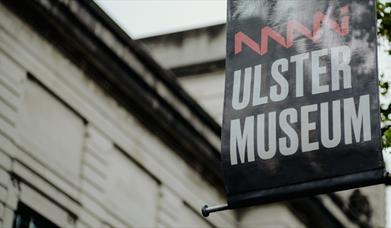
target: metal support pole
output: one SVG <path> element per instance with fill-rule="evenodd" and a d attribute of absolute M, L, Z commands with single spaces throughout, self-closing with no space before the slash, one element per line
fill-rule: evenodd
<path fill-rule="evenodd" d="M 210 208 L 208 205 L 204 205 L 201 210 L 204 217 L 208 217 L 210 213 L 217 212 L 217 211 L 221 211 L 226 210 L 231 208 L 226 204 L 223 205 L 212 206 Z"/>

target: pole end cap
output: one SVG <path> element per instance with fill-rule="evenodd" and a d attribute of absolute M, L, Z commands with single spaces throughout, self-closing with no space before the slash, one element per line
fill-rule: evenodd
<path fill-rule="evenodd" d="M 204 217 L 208 217 L 210 213 L 208 210 L 208 205 L 204 205 L 201 210 L 202 214 Z"/>

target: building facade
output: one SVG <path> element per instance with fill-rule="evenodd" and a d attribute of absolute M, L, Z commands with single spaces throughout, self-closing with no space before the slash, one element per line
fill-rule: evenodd
<path fill-rule="evenodd" d="M 206 66 L 196 66 L 200 73 L 195 73 L 190 65 L 195 63 L 190 57 L 198 56 L 194 48 L 203 51 L 201 42 L 210 46 L 216 41 L 199 39 L 194 46 L 184 42 L 172 49 L 165 45 L 151 49 L 152 57 L 138 41 L 132 41 L 93 1 L 81 0 L 20 0 L 0 2 L 0 227 L 226 227 L 258 227 L 262 226 L 293 227 L 313 226 L 326 227 L 373 225 L 384 226 L 384 191 L 381 186 L 368 188 L 355 193 L 359 205 L 368 204 L 368 210 L 349 216 L 352 193 L 302 199 L 264 206 L 213 214 L 206 219 L 201 216 L 200 207 L 207 203 L 211 205 L 225 203 L 224 191 L 219 163 L 220 125 L 222 94 L 224 49 L 219 46 L 209 52 L 220 58 L 200 59 Z M 217 42 L 222 42 L 224 28 L 213 35 Z M 187 47 L 190 52 L 180 57 L 175 56 Z M 179 83 L 175 75 L 184 76 L 184 72 L 195 77 L 180 77 Z M 211 97 L 211 106 L 206 105 L 204 97 Z M 368 217 L 362 221 L 356 218 L 364 214 Z M 176 60 L 187 58 L 188 62 L 180 63 Z M 167 65 L 165 58 L 177 64 Z M 153 45 L 162 45 L 155 40 Z M 158 56 L 159 51 L 166 54 Z"/>

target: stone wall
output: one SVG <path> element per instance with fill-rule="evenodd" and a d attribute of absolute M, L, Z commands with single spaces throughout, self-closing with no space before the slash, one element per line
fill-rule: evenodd
<path fill-rule="evenodd" d="M 216 204 L 224 202 L 224 196 L 205 180 L 192 168 L 154 135 L 145 129 L 139 122 L 85 75 L 83 71 L 75 66 L 56 49 L 0 4 L 0 77 L 0 223 L 5 227 L 11 227 L 19 203 L 23 203 L 55 224 L 64 227 L 236 227 L 237 222 L 233 212 L 226 212 L 213 215 L 207 220 L 201 217 L 199 210 L 204 203 Z"/>

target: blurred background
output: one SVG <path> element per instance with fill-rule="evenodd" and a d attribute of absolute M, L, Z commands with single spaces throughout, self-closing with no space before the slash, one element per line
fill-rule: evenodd
<path fill-rule="evenodd" d="M 206 219 L 201 216 L 200 209 L 203 204 L 213 205 L 225 203 L 224 187 L 219 166 L 220 140 L 224 89 L 226 0 L 18 0 L 0 2 L 0 227 L 243 227 L 391 227 L 391 221 L 387 215 L 388 200 L 387 187 L 380 185 L 214 214 Z M 377 3 L 379 38 L 378 56 L 384 154 L 387 161 L 391 140 L 391 97 L 388 92 L 391 69 L 391 29 L 391 3 L 381 0 Z"/>

